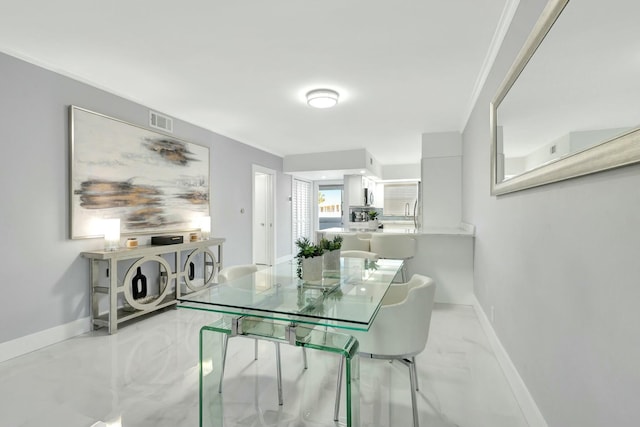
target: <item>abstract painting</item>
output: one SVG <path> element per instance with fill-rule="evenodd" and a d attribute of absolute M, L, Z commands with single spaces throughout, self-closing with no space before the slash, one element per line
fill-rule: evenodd
<path fill-rule="evenodd" d="M 102 236 L 99 224 L 102 219 L 120 218 L 122 234 L 154 234 L 198 229 L 197 220 L 209 214 L 209 148 L 191 143 L 71 105 L 71 239 Z"/>

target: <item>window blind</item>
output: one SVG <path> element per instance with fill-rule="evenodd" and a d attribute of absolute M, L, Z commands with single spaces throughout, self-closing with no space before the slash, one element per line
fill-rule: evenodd
<path fill-rule="evenodd" d="M 306 237 L 311 240 L 311 200 L 312 186 L 310 182 L 300 180 L 294 178 L 292 185 L 292 237 L 293 239 L 292 244 L 294 249 L 294 253 L 296 253 L 295 241 L 302 237 Z"/>

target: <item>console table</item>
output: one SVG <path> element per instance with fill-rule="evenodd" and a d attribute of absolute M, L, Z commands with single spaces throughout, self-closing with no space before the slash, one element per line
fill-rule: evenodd
<path fill-rule="evenodd" d="M 140 316 L 176 304 L 179 296 L 206 288 L 213 282 L 217 272 L 222 268 L 223 248 L 224 238 L 213 238 L 205 240 L 168 245 L 147 245 L 134 248 L 123 248 L 113 251 L 83 251 L 82 256 L 90 260 L 91 316 L 94 329 L 107 326 L 109 334 L 117 333 L 118 324 Z M 143 279 L 145 284 L 144 289 L 145 296 L 135 295 L 134 282 Z M 106 313 L 100 313 L 100 301 L 106 299 L 108 308 Z M 151 270 L 147 268 L 142 278 L 142 266 L 146 263 L 157 264 Z M 125 276 L 119 275 L 119 264 L 131 264 L 124 266 Z M 216 255 L 210 248 L 217 247 Z M 147 286 L 148 277 L 151 283 Z"/>

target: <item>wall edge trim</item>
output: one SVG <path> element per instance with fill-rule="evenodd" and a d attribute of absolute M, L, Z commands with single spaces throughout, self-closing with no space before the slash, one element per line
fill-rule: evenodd
<path fill-rule="evenodd" d="M 84 317 L 74 321 L 8 341 L 0 343 L 0 363 L 26 354 L 74 337 L 90 331 L 91 327 L 90 317 Z"/>
<path fill-rule="evenodd" d="M 486 335 L 490 345 L 507 380 L 526 420 L 530 427 L 548 427 L 547 423 L 530 393 L 527 387 L 500 341 L 476 296 L 473 296 L 473 307 L 482 328 Z"/>

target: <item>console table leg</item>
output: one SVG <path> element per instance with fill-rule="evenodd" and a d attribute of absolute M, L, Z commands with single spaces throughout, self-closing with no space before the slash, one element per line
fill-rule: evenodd
<path fill-rule="evenodd" d="M 118 283 L 117 284 L 118 273 L 117 268 L 118 264 L 117 261 L 108 260 L 109 276 L 109 307 L 108 324 L 109 322 L 108 330 L 109 334 L 113 334 L 117 332 L 118 325 L 117 318 L 117 299 L 118 293 L 117 289 Z"/>
<path fill-rule="evenodd" d="M 95 320 L 99 315 L 99 301 L 97 293 L 95 288 L 100 284 L 98 283 L 99 277 L 99 260 L 92 259 L 90 263 L 90 272 L 91 294 L 91 325 L 94 330 L 98 328 L 98 324 L 97 326 Z"/>

